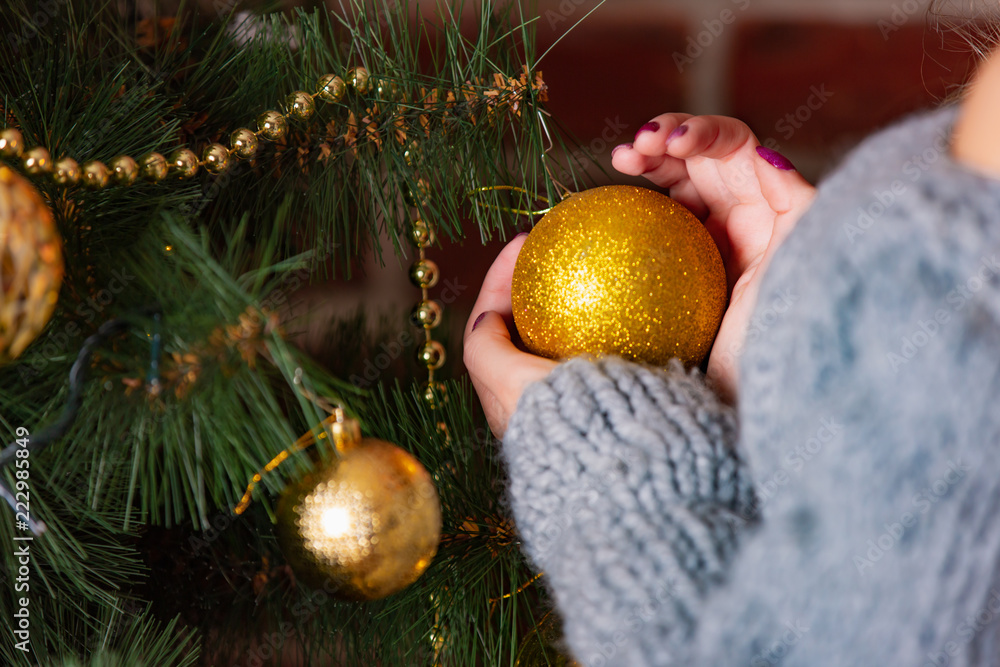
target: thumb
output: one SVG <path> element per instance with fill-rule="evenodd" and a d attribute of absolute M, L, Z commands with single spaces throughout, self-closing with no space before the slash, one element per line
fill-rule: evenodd
<path fill-rule="evenodd" d="M 756 146 L 759 159 L 754 162 L 755 171 L 759 182 L 762 195 L 776 215 L 775 225 L 772 231 L 772 246 L 780 245 L 813 200 L 815 189 L 794 167 L 790 161 L 778 152 L 764 146 Z"/>

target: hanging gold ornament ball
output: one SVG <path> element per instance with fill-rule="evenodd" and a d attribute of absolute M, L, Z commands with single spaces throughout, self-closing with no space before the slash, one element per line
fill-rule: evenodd
<path fill-rule="evenodd" d="M 511 284 L 513 313 L 517 330 L 528 349 L 544 357 L 564 358 L 583 353 L 616 355 L 650 364 L 663 365 L 675 356 L 688 366 L 699 365 L 708 354 L 724 314 L 727 298 L 726 276 L 721 256 L 711 236 L 693 214 L 669 197 L 647 189 L 630 186 L 605 186 L 578 193 L 557 204 L 541 219 L 529 235 L 516 262 Z"/>
<path fill-rule="evenodd" d="M 28 181 L 7 167 L 0 164 L 0 364 L 17 357 L 44 328 L 55 307 L 64 270 L 61 243 L 52 215 L 41 196 Z"/>
<path fill-rule="evenodd" d="M 373 600 L 389 595 L 413 583 L 426 569 L 436 553 L 441 531 L 441 513 L 437 492 L 426 469 L 410 454 L 393 444 L 370 438 L 362 439 L 356 421 L 332 423 L 332 433 L 340 458 L 318 466 L 298 482 L 288 486 L 279 499 L 277 533 L 280 547 L 297 577 L 308 585 L 348 600 Z"/>

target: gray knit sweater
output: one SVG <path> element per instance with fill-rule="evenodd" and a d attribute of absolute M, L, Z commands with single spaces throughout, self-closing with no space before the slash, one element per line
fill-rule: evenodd
<path fill-rule="evenodd" d="M 763 285 L 741 364 L 738 415 L 718 401 L 697 373 L 686 373 L 677 365 L 655 370 L 615 359 L 567 361 L 524 392 L 504 441 L 512 506 L 526 553 L 547 576 L 572 654 L 583 665 L 809 666 L 1000 665 L 1000 182 L 978 176 L 953 162 L 946 152 L 954 109 L 916 116 L 869 139 L 820 187 L 815 202 L 775 257 Z"/>

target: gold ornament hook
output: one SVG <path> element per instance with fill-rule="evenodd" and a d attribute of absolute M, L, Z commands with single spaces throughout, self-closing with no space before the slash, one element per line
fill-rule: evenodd
<path fill-rule="evenodd" d="M 500 185 L 496 186 L 485 186 L 477 188 L 466 193 L 475 205 L 485 208 L 493 208 L 505 212 L 522 215 L 542 215 L 551 210 L 551 207 L 536 211 L 531 211 L 520 209 L 515 209 L 504 207 L 500 207 L 478 201 L 473 198 L 481 193 L 499 190 L 505 190 L 514 191 L 529 195 L 534 199 L 545 202 L 546 204 L 550 203 L 548 198 L 519 187 L 513 186 Z"/>

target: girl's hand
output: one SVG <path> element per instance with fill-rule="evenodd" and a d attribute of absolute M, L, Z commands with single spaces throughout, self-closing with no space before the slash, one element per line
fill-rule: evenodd
<path fill-rule="evenodd" d="M 502 438 L 522 392 L 527 385 L 546 376 L 557 365 L 555 361 L 521 351 L 512 343 L 510 330 L 514 327 L 511 302 L 511 280 L 517 256 L 526 239 L 526 234 L 517 237 L 502 250 L 488 272 L 466 327 L 464 341 L 464 361 L 482 403 L 491 429 L 498 438 Z"/>
<path fill-rule="evenodd" d="M 641 128 L 632 143 L 616 147 L 613 153 L 613 166 L 621 172 L 632 175 L 642 174 L 657 186 L 669 188 L 670 196 L 691 210 L 702 220 L 718 246 L 726 268 L 730 301 L 709 359 L 707 376 L 726 400 L 734 402 L 736 397 L 738 362 L 762 277 L 773 254 L 811 203 L 815 189 L 802 178 L 787 159 L 772 150 L 761 147 L 747 125 L 733 118 L 670 113 L 658 116 Z"/>

